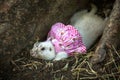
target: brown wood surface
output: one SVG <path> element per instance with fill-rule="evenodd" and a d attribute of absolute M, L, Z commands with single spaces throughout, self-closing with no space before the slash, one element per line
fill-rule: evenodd
<path fill-rule="evenodd" d="M 108 53 L 108 49 L 114 49 L 112 48 L 119 49 L 120 47 L 120 0 L 116 0 L 114 4 L 113 8 L 111 12 L 110 17 L 108 17 L 105 27 L 105 29 L 103 33 L 102 38 L 100 40 L 98 45 L 97 46 L 96 51 L 95 49 L 95 54 L 93 56 L 91 60 L 91 63 L 95 64 L 101 62 L 106 58 L 107 58 L 109 51 Z"/>

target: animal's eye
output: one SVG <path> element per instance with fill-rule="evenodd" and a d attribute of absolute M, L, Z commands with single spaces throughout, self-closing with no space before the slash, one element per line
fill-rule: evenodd
<path fill-rule="evenodd" d="M 48 49 L 51 51 L 52 49 L 53 48 Z"/>
<path fill-rule="evenodd" d="M 44 47 L 40 49 L 42 50 L 42 51 L 46 49 Z"/>

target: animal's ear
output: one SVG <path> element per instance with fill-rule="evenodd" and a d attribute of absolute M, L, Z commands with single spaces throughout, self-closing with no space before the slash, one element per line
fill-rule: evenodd
<path fill-rule="evenodd" d="M 50 36 L 47 40 L 47 41 L 51 41 L 52 39 Z"/>
<path fill-rule="evenodd" d="M 34 43 L 34 47 L 38 47 L 40 43 L 41 42 L 36 41 L 38 42 Z"/>

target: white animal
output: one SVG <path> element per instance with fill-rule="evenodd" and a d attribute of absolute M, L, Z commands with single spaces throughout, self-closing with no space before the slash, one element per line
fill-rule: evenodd
<path fill-rule="evenodd" d="M 47 60 L 51 60 L 55 58 L 55 51 L 53 46 L 51 42 L 50 41 L 46 41 L 44 42 L 36 42 L 30 52 L 31 56 L 33 56 L 33 57 Z"/>
<path fill-rule="evenodd" d="M 60 60 L 68 57 L 67 53 L 65 52 L 60 52 L 56 54 L 58 55 L 56 55 L 54 46 L 53 45 L 51 42 L 52 41 L 47 41 L 43 42 L 36 42 L 30 52 L 31 56 L 35 57 L 36 58 L 47 60 L 54 60 L 52 59 L 56 60 Z"/>
<path fill-rule="evenodd" d="M 106 20 L 104 20 L 99 16 L 95 14 L 97 10 L 96 6 L 92 4 L 92 6 L 91 4 L 92 10 L 89 12 L 87 12 L 87 10 L 82 11 L 75 13 L 71 19 L 71 25 L 72 25 L 77 28 L 80 33 L 82 36 L 83 41 L 85 45 L 87 48 L 88 49 L 92 46 L 90 45 L 94 45 L 93 44 L 98 37 L 102 34 L 105 27 L 104 25 L 105 21 Z"/>
<path fill-rule="evenodd" d="M 90 47 L 98 37 L 99 36 L 102 34 L 104 27 L 104 20 L 102 18 L 95 14 L 95 13 L 97 10 L 97 9 L 93 4 L 92 6 L 92 10 L 89 12 L 86 11 L 88 10 L 85 10 L 75 13 L 71 19 L 71 25 L 72 25 L 77 28 L 80 33 L 82 36 L 83 41 L 85 45 L 87 48 L 88 50 Z M 42 42 L 36 42 L 33 47 L 31 51 L 30 50 L 31 56 L 32 56 L 36 58 L 38 58 L 48 60 L 60 60 L 68 57 L 67 53 L 65 52 L 60 52 L 56 54 L 55 49 L 52 43 L 50 42 L 52 41 L 46 41 Z"/>

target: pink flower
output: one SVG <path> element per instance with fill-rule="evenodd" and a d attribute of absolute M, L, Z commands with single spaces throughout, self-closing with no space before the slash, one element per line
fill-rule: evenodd
<path fill-rule="evenodd" d="M 68 55 L 72 55 L 73 52 L 84 53 L 86 52 L 86 48 L 82 41 L 82 38 L 80 34 L 76 28 L 71 25 L 64 25 L 64 24 L 59 22 L 59 23 L 54 24 L 51 29 L 49 33 L 48 34 L 48 40 L 49 38 L 52 42 L 54 46 L 57 53 L 61 51 L 65 51 Z"/>

